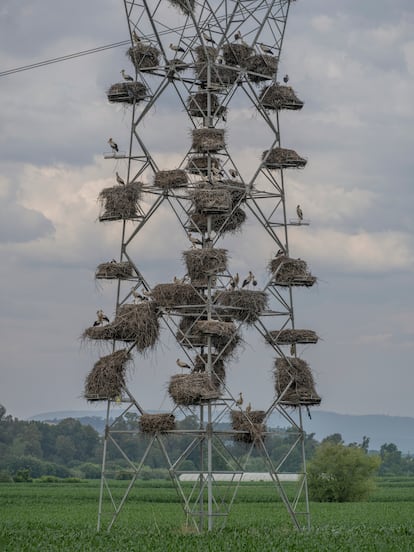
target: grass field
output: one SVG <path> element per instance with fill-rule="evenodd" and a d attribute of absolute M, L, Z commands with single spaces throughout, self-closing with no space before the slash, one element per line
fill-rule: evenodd
<path fill-rule="evenodd" d="M 379 480 L 378 487 L 369 502 L 336 504 L 311 503 L 312 530 L 299 533 L 295 531 L 280 501 L 275 501 L 275 490 L 267 483 L 243 484 L 224 531 L 201 535 L 190 534 L 185 528 L 185 518 L 175 491 L 168 482 L 140 482 L 140 489 L 133 492 L 111 533 L 96 533 L 96 525 L 99 482 L 0 484 L 0 550 L 6 552 L 43 551 L 114 551 L 164 552 L 187 551 L 246 551 L 250 552 L 287 551 L 309 552 L 338 551 L 387 551 L 414 552 L 414 478 L 390 478 Z M 119 482 L 119 494 L 124 483 Z"/>

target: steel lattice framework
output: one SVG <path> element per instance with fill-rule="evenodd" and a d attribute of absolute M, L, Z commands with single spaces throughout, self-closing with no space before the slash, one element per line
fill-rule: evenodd
<path fill-rule="evenodd" d="M 121 423 L 129 413 L 136 412 L 142 421 L 149 415 L 124 383 L 118 397 L 99 395 L 95 400 L 107 400 L 107 417 L 103 456 L 98 528 L 112 527 L 135 485 L 148 457 L 156 451 L 169 472 L 182 502 L 188 522 L 199 532 L 224 525 L 253 451 L 260 452 L 278 495 L 282 500 L 295 528 L 306 528 L 310 525 L 302 417 L 304 409 L 321 401 L 314 390 L 300 391 L 297 372 L 309 368 L 297 357 L 296 344 L 316 342 L 312 331 L 295 330 L 293 292 L 294 286 L 311 286 L 315 280 L 304 267 L 304 262 L 289 257 L 288 226 L 308 224 L 300 218 L 288 221 L 284 177 L 286 169 L 303 167 L 306 162 L 292 150 L 282 148 L 279 113 L 282 109 L 299 110 L 303 105 L 291 88 L 278 82 L 278 66 L 291 0 L 195 0 L 169 1 L 123 0 L 131 42 L 129 55 L 136 73 L 132 79 L 115 85 L 108 92 L 109 101 L 125 104 L 131 112 L 129 150 L 106 153 L 105 158 L 126 160 L 125 188 L 137 186 L 141 198 L 134 213 L 111 215 L 107 208 L 100 221 L 122 220 L 119 264 L 129 264 L 132 273 L 117 278 L 116 313 L 138 300 L 156 305 L 157 315 L 175 336 L 195 374 L 209 377 L 209 392 L 192 401 L 176 400 L 171 415 L 179 417 L 193 415 L 198 427 L 178 430 L 173 428 L 139 432 Z M 151 284 L 131 252 L 131 246 L 151 218 L 157 216 L 160 206 L 168 206 L 174 214 L 184 239 L 191 238 L 192 246 L 186 257 L 216 255 L 227 234 L 242 225 L 247 214 L 272 241 L 275 249 L 268 280 L 260 290 L 249 288 L 254 279 L 243 288 L 224 263 L 204 271 L 201 278 L 188 271 L 176 285 L 192 290 L 191 299 L 182 303 L 155 294 L 157 286 Z M 247 325 L 255 328 L 273 349 L 276 357 L 286 369 L 287 379 L 280 378 L 274 398 L 263 411 L 243 410 L 240 402 L 226 383 L 224 366 L 238 342 L 241 328 Z M 168 92 L 174 90 L 192 127 L 192 144 L 183 154 L 181 163 L 169 171 L 161 171 L 156 158 L 144 142 L 140 129 L 146 117 Z M 227 118 L 236 94 L 256 110 L 272 138 L 250 180 L 245 180 L 224 139 Z M 266 423 L 274 412 L 282 416 L 291 429 L 288 449 L 278 458 L 268 451 Z M 114 447 L 127 463 L 129 481 L 121 495 L 111 486 L 112 474 L 107 452 Z M 293 493 L 285 488 L 282 476 L 287 459 L 300 451 L 302 470 Z M 126 434 L 146 441 L 140 460 L 132 458 L 123 440 Z M 127 353 L 142 352 L 136 340 L 111 336 L 113 352 L 119 351 L 122 341 L 127 342 Z M 178 439 L 182 446 L 180 454 L 172 454 L 169 443 Z M 260 301 L 253 311 L 242 303 L 247 297 Z M 243 444 L 243 455 L 229 445 L 235 439 Z M 182 477 L 190 471 L 195 475 L 193 483 L 184 483 Z M 123 405 L 112 420 L 114 402 Z M 186 469 L 186 461 L 191 457 L 195 470 Z M 239 420 L 229 428 L 228 419 Z"/>

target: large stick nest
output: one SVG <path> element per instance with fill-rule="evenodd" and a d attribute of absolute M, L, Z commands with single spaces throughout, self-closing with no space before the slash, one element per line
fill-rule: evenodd
<path fill-rule="evenodd" d="M 251 443 L 263 437 L 266 431 L 266 427 L 263 423 L 266 415 L 265 411 L 259 410 L 255 411 L 251 410 L 250 412 L 244 411 L 232 410 L 231 413 L 232 428 L 236 431 L 241 431 L 245 433 L 239 433 L 234 435 L 234 440 L 247 443 Z"/>
<path fill-rule="evenodd" d="M 278 330 L 270 331 L 266 338 L 269 343 L 273 343 L 281 345 L 298 344 L 313 344 L 317 343 L 319 338 L 317 334 L 313 330 L 299 329 L 286 329 L 282 330 Z"/>
<path fill-rule="evenodd" d="M 98 326 L 87 328 L 82 336 L 92 339 L 117 340 L 136 343 L 136 348 L 141 352 L 149 348 L 153 348 L 158 340 L 160 330 L 159 325 L 157 304 L 153 301 L 145 301 L 138 304 L 125 304 L 120 306 L 113 322 L 105 326 Z"/>
<path fill-rule="evenodd" d="M 198 318 L 189 316 L 186 316 L 181 318 L 176 334 L 176 338 L 179 343 L 183 346 L 190 348 L 195 347 L 203 347 L 207 345 L 207 341 L 206 336 L 195 329 L 195 324 Z"/>
<path fill-rule="evenodd" d="M 219 358 L 217 354 L 211 354 L 211 373 L 213 385 L 216 388 L 220 388 L 224 386 L 226 375 L 224 363 L 224 360 L 222 356 Z M 208 372 L 208 353 L 204 353 L 196 356 L 194 364 L 194 373 L 204 373 Z"/>
<path fill-rule="evenodd" d="M 161 307 L 168 308 L 177 308 L 183 306 L 196 306 L 203 305 L 205 301 L 199 294 L 191 284 L 166 283 L 156 285 L 152 290 L 151 294 L 154 299 Z"/>
<path fill-rule="evenodd" d="M 122 262 L 111 261 L 99 264 L 95 272 L 95 279 L 120 279 L 125 280 L 133 278 L 133 267 L 132 263 L 128 261 Z"/>
<path fill-rule="evenodd" d="M 144 433 L 153 435 L 157 433 L 162 433 L 170 431 L 176 429 L 175 419 L 175 415 L 168 413 L 164 413 L 160 414 L 142 414 L 139 420 L 139 427 L 140 431 Z"/>
<path fill-rule="evenodd" d="M 127 103 L 131 104 L 136 103 L 144 99 L 147 95 L 147 91 L 146 87 L 143 83 L 139 82 L 120 82 L 112 85 L 107 92 L 108 100 L 112 103 Z"/>
<path fill-rule="evenodd" d="M 212 93 L 202 92 L 198 92 L 188 97 L 187 106 L 189 113 L 192 117 L 206 117 L 210 115 L 218 117 L 223 117 L 227 111 L 226 107 L 221 105 L 216 94 Z M 210 97 L 210 111 L 209 113 L 208 99 Z"/>
<path fill-rule="evenodd" d="M 191 249 L 183 252 L 183 257 L 187 268 L 188 276 L 193 280 L 202 279 L 208 276 L 223 272 L 227 269 L 228 252 L 226 249 L 212 248 L 205 248 L 201 249 Z"/>
<path fill-rule="evenodd" d="M 209 374 L 205 372 L 203 373 L 178 374 L 171 377 L 168 389 L 169 394 L 172 400 L 178 405 L 187 406 L 200 404 L 200 402 L 211 399 L 216 399 L 220 397 L 220 389 L 215 386 Z"/>
<path fill-rule="evenodd" d="M 185 171 L 180 169 L 175 169 L 173 170 L 165 170 L 159 171 L 155 174 L 154 181 L 154 186 L 158 187 L 162 189 L 170 189 L 175 188 L 186 187 L 188 183 L 188 177 Z"/>
<path fill-rule="evenodd" d="M 277 358 L 275 362 L 275 368 L 274 372 L 275 378 L 275 390 L 279 397 L 283 392 L 282 404 L 286 404 L 291 406 L 306 405 L 320 405 L 321 399 L 315 389 L 315 384 L 311 370 L 306 362 L 301 359 L 293 357 Z"/>
<path fill-rule="evenodd" d="M 274 274 L 273 281 L 276 285 L 283 286 L 300 286 L 311 287 L 317 281 L 316 277 L 312 275 L 308 269 L 307 264 L 303 259 L 293 259 L 282 255 L 271 260 L 268 266 L 269 270 Z"/>
<path fill-rule="evenodd" d="M 128 48 L 127 54 L 135 67 L 137 71 L 144 71 L 156 68 L 159 64 L 159 57 L 160 53 L 158 49 L 148 44 L 140 43 Z"/>
<path fill-rule="evenodd" d="M 189 196 L 193 203 L 195 210 L 200 213 L 225 213 L 231 211 L 233 203 L 231 194 L 229 190 L 223 188 L 209 187 L 202 187 L 192 190 Z"/>
<path fill-rule="evenodd" d="M 201 175 L 204 176 L 208 174 L 208 170 L 210 165 L 210 171 L 213 167 L 215 168 L 219 168 L 219 162 L 217 158 L 209 156 L 194 156 L 189 158 L 187 163 L 186 170 L 191 174 Z"/>
<path fill-rule="evenodd" d="M 218 52 L 217 48 L 212 46 L 208 46 L 200 45 L 195 48 L 194 50 L 196 57 L 197 62 L 200 63 L 213 62 L 217 59 Z"/>
<path fill-rule="evenodd" d="M 216 63 L 215 64 L 218 52 L 216 48 L 209 46 L 201 46 L 201 45 L 195 48 L 195 52 L 197 61 L 195 68 L 197 78 L 206 83 L 210 77 L 210 83 L 225 87 L 236 82 L 238 78 L 238 71 L 228 67 Z"/>
<path fill-rule="evenodd" d="M 233 233 L 239 230 L 245 221 L 246 219 L 246 213 L 240 208 L 236 208 L 228 215 L 224 214 L 220 215 L 211 215 L 211 230 L 217 233 L 218 232 L 223 233 L 228 232 Z M 192 213 L 190 221 L 190 226 L 189 230 L 195 232 L 200 232 L 202 233 L 207 232 L 207 215 L 200 213 Z"/>
<path fill-rule="evenodd" d="M 224 188 L 230 192 L 232 197 L 233 206 L 240 203 L 240 201 L 244 200 L 246 196 L 246 189 L 245 185 L 241 182 L 234 180 L 226 179 L 222 179 L 219 183 L 220 188 Z"/>
<path fill-rule="evenodd" d="M 193 11 L 194 13 L 195 0 L 169 0 L 170 4 L 179 9 L 185 15 L 190 15 Z"/>
<path fill-rule="evenodd" d="M 261 54 L 257 54 L 250 57 L 246 60 L 246 67 L 249 73 L 249 79 L 254 82 L 258 82 L 264 80 L 268 80 L 272 78 L 276 73 L 278 65 L 278 58 L 271 55 Z"/>
<path fill-rule="evenodd" d="M 264 151 L 262 155 L 262 159 L 266 167 L 270 169 L 275 168 L 303 168 L 307 164 L 307 160 L 299 156 L 297 152 L 291 149 L 281 148 L 277 147 L 269 151 L 269 150 Z"/>
<path fill-rule="evenodd" d="M 88 401 L 109 400 L 114 400 L 121 395 L 122 390 L 126 383 L 125 379 L 127 364 L 131 359 L 131 356 L 126 349 L 122 349 L 101 358 L 96 362 L 92 370 L 87 376 L 85 380 L 84 395 Z"/>
<path fill-rule="evenodd" d="M 142 183 L 138 182 L 134 182 L 126 185 L 119 185 L 103 189 L 100 193 L 98 198 L 102 205 L 103 211 L 99 218 L 100 221 L 109 221 L 127 219 L 136 219 L 138 216 L 138 206 L 141 195 Z"/>
<path fill-rule="evenodd" d="M 278 84 L 274 84 L 272 85 L 266 86 L 262 89 L 259 100 L 266 109 L 278 110 L 279 109 L 297 110 L 302 109 L 304 103 L 296 95 L 292 87 Z"/>
<path fill-rule="evenodd" d="M 215 296 L 215 304 L 226 308 L 216 311 L 222 316 L 227 316 L 247 324 L 252 324 L 258 319 L 267 306 L 268 302 L 268 298 L 266 293 L 262 291 L 248 290 L 243 289 L 239 290 L 232 290 L 218 291 Z"/>
<path fill-rule="evenodd" d="M 200 320 L 194 317 L 183 317 L 180 322 L 176 335 L 176 339 L 182 346 L 189 347 L 208 347 L 208 339 L 210 336 L 210 343 L 220 355 L 220 359 L 227 359 L 233 354 L 238 345 L 242 342 L 242 337 L 237 333 L 235 323 L 216 320 Z"/>
<path fill-rule="evenodd" d="M 222 49 L 224 60 L 227 65 L 238 66 L 245 66 L 248 58 L 253 54 L 254 50 L 253 48 L 245 44 L 235 43 L 225 44 Z"/>
<path fill-rule="evenodd" d="M 225 148 L 225 133 L 224 129 L 210 128 L 201 128 L 199 129 L 193 129 L 192 134 L 192 148 L 196 151 L 202 153 L 213 153 Z"/>

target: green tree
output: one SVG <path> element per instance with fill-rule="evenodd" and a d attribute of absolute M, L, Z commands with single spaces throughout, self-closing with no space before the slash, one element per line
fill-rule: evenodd
<path fill-rule="evenodd" d="M 365 499 L 374 488 L 373 476 L 377 473 L 381 459 L 377 456 L 367 455 L 363 448 L 354 445 L 346 446 L 340 442 L 335 442 L 325 439 L 317 449 L 313 459 L 308 464 L 308 473 L 309 491 L 311 499 L 321 502 L 336 502 L 357 501 Z"/>

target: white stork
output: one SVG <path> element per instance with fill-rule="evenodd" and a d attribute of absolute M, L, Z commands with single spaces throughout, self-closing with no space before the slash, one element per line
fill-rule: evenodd
<path fill-rule="evenodd" d="M 185 51 L 185 49 L 183 47 L 175 45 L 172 43 L 170 43 L 169 48 L 175 52 L 179 52 L 184 53 Z"/>
<path fill-rule="evenodd" d="M 262 43 L 258 43 L 259 46 L 261 50 L 265 53 L 270 55 L 274 55 L 274 53 L 272 49 L 268 46 Z"/>
<path fill-rule="evenodd" d="M 104 313 L 102 309 L 101 309 L 96 312 L 97 318 L 94 323 L 93 326 L 102 326 L 104 321 L 108 323 L 110 322 L 109 319 Z"/>
<path fill-rule="evenodd" d="M 251 284 L 254 286 L 258 285 L 257 284 L 257 279 L 256 281 L 254 274 L 251 272 L 253 271 L 249 271 L 248 275 L 244 280 L 242 284 L 242 288 L 243 288 Z"/>
<path fill-rule="evenodd" d="M 184 368 L 192 370 L 192 367 L 188 364 L 184 362 L 178 358 L 177 357 L 176 363 L 180 368 Z"/>
<path fill-rule="evenodd" d="M 134 78 L 128 74 L 126 73 L 124 69 L 123 69 L 120 71 L 122 76 L 124 79 L 124 80 L 132 82 L 134 81 Z"/>
<path fill-rule="evenodd" d="M 289 82 L 289 78 L 288 74 L 285 74 L 285 76 L 283 78 L 284 83 L 287 84 Z"/>
<path fill-rule="evenodd" d="M 112 149 L 114 153 L 114 154 L 119 152 L 119 149 L 117 143 L 115 143 L 111 136 L 108 141 L 108 143 Z"/>
<path fill-rule="evenodd" d="M 303 220 L 303 212 L 300 206 L 301 205 L 297 205 L 296 210 L 297 215 L 300 222 Z"/>
<path fill-rule="evenodd" d="M 133 30 L 132 33 L 132 38 L 135 44 L 139 44 L 141 41 L 140 37 L 137 34 L 135 30 Z"/>
<path fill-rule="evenodd" d="M 118 184 L 124 186 L 125 186 L 125 182 L 120 176 L 118 172 L 116 172 L 116 179 Z"/>
<path fill-rule="evenodd" d="M 238 171 L 234 169 L 230 169 L 229 172 L 230 176 L 234 179 L 236 179 L 239 175 Z"/>
<path fill-rule="evenodd" d="M 203 30 L 202 35 L 205 41 L 214 44 L 216 44 L 215 40 L 205 32 Z"/>
<path fill-rule="evenodd" d="M 236 275 L 230 279 L 230 286 L 232 290 L 238 288 L 239 284 L 240 278 L 238 273 L 236 273 Z"/>
<path fill-rule="evenodd" d="M 236 405 L 241 406 L 243 403 L 243 396 L 241 391 L 239 394 L 239 397 L 235 402 Z"/>
<path fill-rule="evenodd" d="M 191 233 L 188 233 L 188 237 L 192 245 L 193 250 L 198 245 L 202 245 L 202 241 L 197 238 L 193 237 Z"/>

